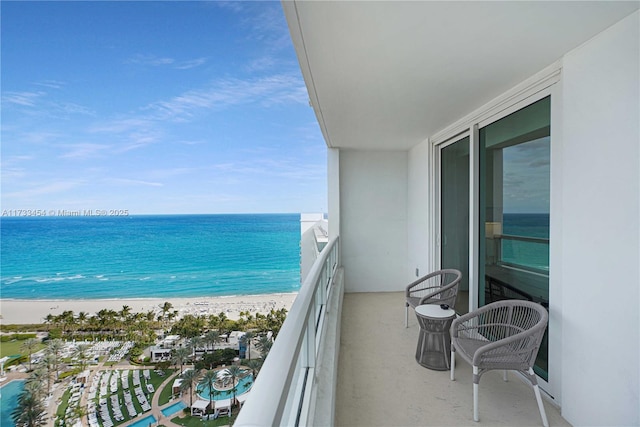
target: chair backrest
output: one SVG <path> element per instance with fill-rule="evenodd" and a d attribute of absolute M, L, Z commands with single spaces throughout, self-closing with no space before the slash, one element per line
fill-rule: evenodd
<path fill-rule="evenodd" d="M 510 348 L 522 355 L 526 353 L 526 359 L 531 366 L 534 362 L 548 322 L 548 312 L 542 305 L 533 302 L 520 300 L 504 300 L 489 304 L 478 309 L 476 313 L 477 331 L 485 338 L 490 341 L 506 340 Z"/>
<path fill-rule="evenodd" d="M 454 307 L 457 299 L 458 287 L 462 277 L 462 273 L 458 270 L 452 269 L 443 269 L 431 273 L 415 281 L 407 287 L 407 292 L 412 297 L 421 299 L 421 304 L 447 304 L 451 307 Z"/>

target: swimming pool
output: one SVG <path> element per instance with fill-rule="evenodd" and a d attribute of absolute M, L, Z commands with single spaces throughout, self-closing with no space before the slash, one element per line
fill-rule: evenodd
<path fill-rule="evenodd" d="M 15 427 L 15 425 L 11 418 L 11 413 L 17 405 L 18 398 L 24 387 L 24 380 L 13 380 L 0 388 L 0 392 L 1 396 L 0 401 L 0 426 L 5 427 Z"/>
<path fill-rule="evenodd" d="M 151 424 L 153 424 L 157 422 L 157 421 L 153 415 L 150 415 L 130 425 L 129 427 L 147 427 Z"/>
<path fill-rule="evenodd" d="M 162 414 L 166 417 L 168 417 L 180 411 L 186 407 L 186 405 L 181 401 L 178 402 L 173 404 L 161 410 Z"/>
<path fill-rule="evenodd" d="M 236 397 L 244 393 L 250 389 L 252 384 L 252 377 L 249 375 L 245 377 L 240 379 L 236 388 Z M 218 400 L 229 399 L 233 397 L 233 393 L 232 390 L 227 390 L 225 391 L 217 391 L 214 393 L 213 400 Z M 209 400 L 209 395 L 208 390 L 198 390 L 198 396 L 204 400 Z"/>

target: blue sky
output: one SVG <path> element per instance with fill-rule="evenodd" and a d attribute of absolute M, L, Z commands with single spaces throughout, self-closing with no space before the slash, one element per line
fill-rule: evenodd
<path fill-rule="evenodd" d="M 2 209 L 74 210 L 79 209 L 128 209 L 131 214 L 160 213 L 326 212 L 326 148 L 309 102 L 280 2 L 10 2 L 2 1 Z"/>

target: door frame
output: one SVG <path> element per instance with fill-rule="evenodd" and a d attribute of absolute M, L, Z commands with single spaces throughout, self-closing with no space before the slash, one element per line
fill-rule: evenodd
<path fill-rule="evenodd" d="M 559 280 L 562 275 L 560 263 L 555 263 L 554 258 L 560 257 L 561 239 L 560 216 L 553 213 L 560 209 L 561 197 L 561 170 L 553 166 L 561 163 L 555 160 L 561 156 L 561 63 L 557 62 L 548 67 L 487 104 L 449 126 L 429 139 L 431 153 L 429 168 L 432 172 L 431 177 L 431 204 L 434 208 L 431 224 L 434 239 L 432 247 L 432 265 L 441 269 L 441 228 L 442 220 L 441 171 L 441 149 L 469 135 L 470 166 L 469 201 L 469 310 L 478 309 L 479 267 L 479 129 L 503 118 L 510 114 L 551 95 L 551 157 L 550 220 L 549 323 L 549 382 L 538 376 L 539 385 L 556 404 L 560 404 L 559 394 L 560 390 L 562 325 L 559 313 L 561 309 L 561 289 Z"/>

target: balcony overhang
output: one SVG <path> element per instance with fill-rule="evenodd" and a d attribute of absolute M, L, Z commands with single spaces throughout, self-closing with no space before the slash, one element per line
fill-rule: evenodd
<path fill-rule="evenodd" d="M 391 2 L 283 1 L 283 5 L 313 107 L 328 146 L 334 148 L 378 150 L 407 150 L 551 64 L 561 59 L 563 55 L 639 8 L 639 2 L 591 1 L 460 2 L 455 1 Z"/>

